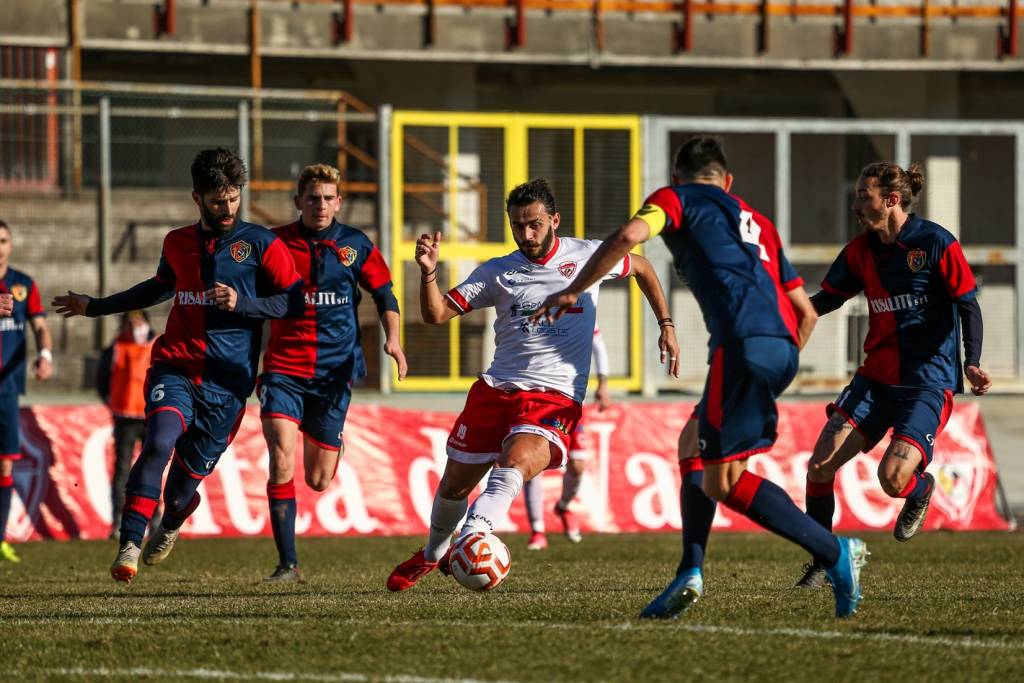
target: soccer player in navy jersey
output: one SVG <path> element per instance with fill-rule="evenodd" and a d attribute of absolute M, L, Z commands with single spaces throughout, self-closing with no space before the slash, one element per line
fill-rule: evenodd
<path fill-rule="evenodd" d="M 965 373 L 976 396 L 986 394 L 992 381 L 980 367 L 983 327 L 975 280 L 957 239 L 945 229 L 908 211 L 925 182 L 917 164 L 905 170 L 893 163 L 877 162 L 864 168 L 857 182 L 852 210 L 864 231 L 845 246 L 832 265 L 812 301 L 819 315 L 835 311 L 860 291 L 867 297 L 870 317 L 863 364 L 835 402 L 826 407 L 827 419 L 807 468 L 807 513 L 828 530 L 835 512 L 834 477 L 840 467 L 861 452 L 870 451 L 892 428 L 892 437 L 878 468 L 878 477 L 885 494 L 906 500 L 893 528 L 896 541 L 908 541 L 924 523 L 935 480 L 925 469 L 931 461 L 934 443 L 951 413 L 953 393 L 962 393 Z M 818 563 L 808 564 L 797 587 L 823 587 L 826 575 Z M 965 358 L 960 358 L 959 331 L 962 326 Z"/>
<path fill-rule="evenodd" d="M 654 234 L 661 234 L 674 257 L 676 269 L 693 290 L 710 333 L 709 372 L 698 416 L 703 488 L 709 500 L 703 504 L 683 507 L 683 525 L 709 530 L 715 510 L 713 499 L 805 549 L 827 569 L 835 593 L 837 617 L 853 615 L 861 596 L 859 574 L 868 554 L 861 539 L 837 538 L 800 510 L 781 487 L 747 470 L 747 458 L 770 449 L 776 438 L 777 415 L 776 400 L 796 375 L 799 349 L 806 343 L 817 319 L 800 279 L 787 260 L 773 224 L 729 191 L 733 181 L 719 139 L 699 136 L 686 141 L 675 157 L 673 185 L 656 190 L 632 219 L 609 237 L 566 289 L 549 297 L 533 315 L 554 319 L 619 258 Z M 703 593 L 703 573 L 698 569 L 679 573 L 666 589 L 641 612 L 643 618 L 674 618 L 694 604 Z"/>
<path fill-rule="evenodd" d="M 301 281 L 287 248 L 269 229 L 239 219 L 241 189 L 247 180 L 244 162 L 234 153 L 221 148 L 201 151 L 191 165 L 192 197 L 201 214 L 197 223 L 173 230 L 166 235 L 156 276 L 125 291 L 98 299 L 72 292 L 54 299 L 58 314 L 94 317 L 145 308 L 170 298 L 173 303 L 164 333 L 154 343 L 147 383 L 146 434 L 141 453 L 129 475 L 120 529 L 119 551 L 110 571 L 115 581 L 131 582 L 137 573 L 142 539 L 161 494 L 161 478 L 173 452 L 174 456 L 164 487 L 164 514 L 159 528 L 150 535 L 142 560 L 153 566 L 169 555 L 183 523 L 201 502 L 196 488 L 212 470 L 240 424 L 246 399 L 254 389 L 263 320 L 301 314 L 303 307 Z"/>
<path fill-rule="evenodd" d="M 326 491 L 336 472 L 344 450 L 342 433 L 351 396 L 351 383 L 366 375 L 357 312 L 363 287 L 373 298 L 385 332 L 384 352 L 394 358 L 400 381 L 407 373 L 407 362 L 399 341 L 400 317 L 389 270 L 379 250 L 362 231 L 334 220 L 341 206 L 339 170 L 321 163 L 305 168 L 298 180 L 294 204 L 301 214 L 298 220 L 273 230 L 289 250 L 303 281 L 305 311 L 301 317 L 273 321 L 258 388 L 264 434 L 270 457 L 268 491 L 271 525 L 279 557 L 278 566 L 266 581 L 302 581 L 295 544 L 296 499 L 294 481 L 296 432 L 303 432 L 303 459 L 306 484 L 316 491 Z"/>
<path fill-rule="evenodd" d="M 33 363 L 34 374 L 38 380 L 47 380 L 53 372 L 50 334 L 46 324 L 38 287 L 27 274 L 10 267 L 10 257 L 13 249 L 12 232 L 7 223 L 0 219 L 0 561 L 21 562 L 18 556 L 5 537 L 14 489 L 13 461 L 21 458 L 18 396 L 25 393 L 26 371 L 26 325 L 32 328 L 38 355 Z"/>

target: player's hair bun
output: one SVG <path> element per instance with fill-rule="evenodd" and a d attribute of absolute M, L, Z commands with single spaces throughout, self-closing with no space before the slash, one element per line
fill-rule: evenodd
<path fill-rule="evenodd" d="M 912 163 L 906 170 L 911 191 L 912 196 L 916 197 L 920 192 L 923 187 L 924 182 L 924 178 L 922 166 L 918 163 Z"/>

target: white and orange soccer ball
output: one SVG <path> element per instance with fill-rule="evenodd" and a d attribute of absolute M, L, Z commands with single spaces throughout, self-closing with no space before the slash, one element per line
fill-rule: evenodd
<path fill-rule="evenodd" d="M 507 546 L 496 536 L 490 533 L 476 532 L 467 535 L 458 540 L 453 547 L 450 557 L 451 573 L 460 584 L 469 589 L 479 591 L 488 591 L 499 585 L 507 576 L 511 568 L 511 557 Z"/>

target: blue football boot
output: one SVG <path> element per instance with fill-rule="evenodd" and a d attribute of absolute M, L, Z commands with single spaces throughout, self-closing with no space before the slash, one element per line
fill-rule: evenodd
<path fill-rule="evenodd" d="M 836 564 L 832 567 L 825 570 L 832 585 L 836 603 L 835 614 L 837 618 L 849 617 L 855 613 L 861 600 L 860 572 L 867 562 L 868 551 L 864 542 L 857 538 L 837 537 L 841 554 Z"/>
<path fill-rule="evenodd" d="M 686 612 L 697 603 L 703 594 L 703 581 L 701 569 L 692 569 L 678 574 L 663 591 L 643 609 L 639 616 L 642 619 L 675 619 Z"/>

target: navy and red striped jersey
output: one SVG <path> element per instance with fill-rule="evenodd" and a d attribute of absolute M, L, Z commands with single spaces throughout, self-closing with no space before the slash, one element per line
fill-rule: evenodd
<path fill-rule="evenodd" d="M 27 274 L 9 267 L 7 273 L 0 280 L 0 293 L 13 295 L 13 311 L 11 317 L 0 317 L 0 395 L 24 394 L 26 381 L 26 326 L 32 318 L 46 315 L 41 303 L 39 291 L 34 281 Z"/>
<path fill-rule="evenodd" d="M 737 197 L 714 185 L 694 183 L 660 188 L 651 195 L 636 216 L 649 224 L 656 235 L 659 230 L 673 256 L 677 272 L 688 284 L 699 303 L 710 337 L 709 346 L 712 351 L 721 345 L 735 340 L 756 336 L 785 337 L 797 341 L 797 319 L 786 292 L 804 285 L 785 255 L 779 236 L 773 223 Z"/>
<path fill-rule="evenodd" d="M 164 333 L 155 342 L 152 353 L 152 365 L 165 364 L 177 367 L 193 382 L 225 391 L 244 398 L 251 394 L 254 387 L 263 323 L 261 319 L 221 310 L 205 297 L 205 292 L 217 282 L 230 286 L 242 297 L 253 298 L 269 296 L 285 290 L 300 280 L 286 247 L 269 229 L 240 220 L 230 233 L 220 236 L 201 230 L 198 223 L 176 229 L 166 235 L 156 279 L 174 290 L 173 303 Z"/>
<path fill-rule="evenodd" d="M 960 368 L 959 325 L 956 302 L 973 300 L 978 292 L 975 279 L 956 238 L 941 226 L 912 214 L 901 229 L 895 242 L 887 245 L 874 233 L 862 233 L 845 246 L 830 268 L 822 284 L 824 291 L 848 299 L 863 291 L 868 301 L 869 327 L 864 346 L 866 358 L 857 372 L 884 384 L 920 387 L 924 386 L 962 391 L 962 373 Z"/>
<path fill-rule="evenodd" d="M 305 378 L 330 378 L 342 382 L 363 377 L 367 373 L 361 347 L 357 310 L 361 297 L 360 286 L 372 295 L 379 311 L 390 310 L 398 312 L 398 303 L 392 292 L 391 274 L 379 250 L 362 231 L 336 221 L 322 231 L 310 230 L 297 221 L 273 230 L 289 251 L 302 278 L 305 309 L 302 317 L 272 320 L 271 336 L 263 361 L 263 371 Z"/>

